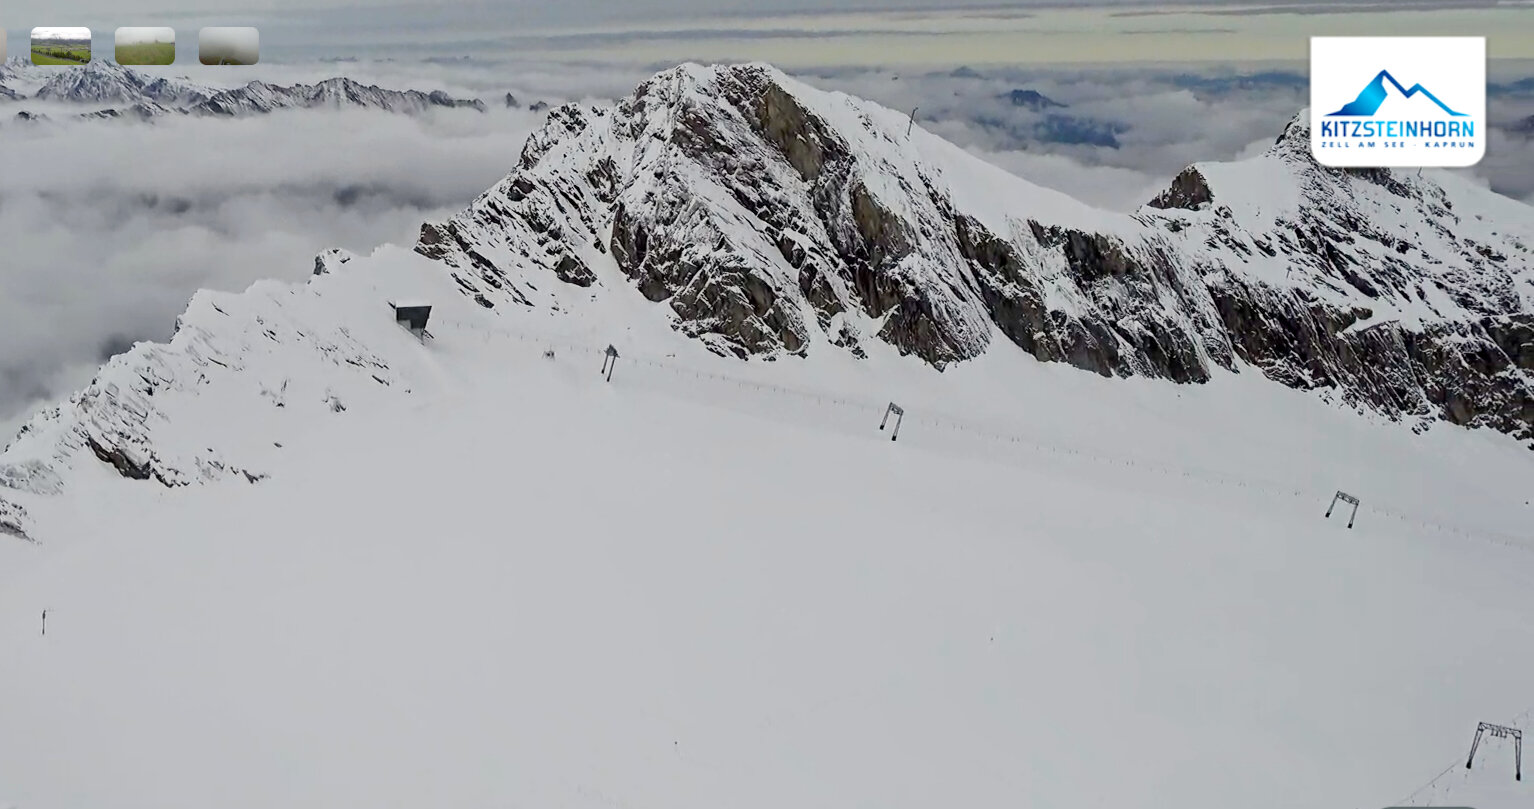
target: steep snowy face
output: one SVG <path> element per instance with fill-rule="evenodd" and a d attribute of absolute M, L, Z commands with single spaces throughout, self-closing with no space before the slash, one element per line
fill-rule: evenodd
<path fill-rule="evenodd" d="M 176 108 L 198 104 L 205 101 L 216 91 L 183 79 L 160 77 L 144 83 L 142 90 L 142 96 L 150 101 Z"/>
<path fill-rule="evenodd" d="M 0 64 L 0 100 L 20 100 L 41 87 L 46 80 L 34 67 L 26 57 L 12 55 Z"/>
<path fill-rule="evenodd" d="M 41 100 L 83 103 L 111 103 L 136 102 L 142 98 L 145 82 L 144 76 L 123 66 L 103 60 L 96 60 L 76 68 L 69 68 L 50 77 L 33 96 Z"/>
<path fill-rule="evenodd" d="M 16 436 L 0 443 L 0 533 L 33 538 L 26 506 L 38 498 L 62 495 L 75 471 L 98 466 L 126 478 L 174 488 L 222 480 L 255 482 L 266 478 L 289 433 L 353 406 L 408 393 L 411 386 L 401 368 L 421 374 L 405 350 L 414 339 L 396 326 L 385 305 L 388 294 L 397 289 L 431 290 L 438 300 L 452 296 L 444 280 L 417 267 L 337 273 L 361 263 L 346 251 L 329 250 L 316 260 L 314 285 L 261 282 L 239 294 L 199 291 L 178 320 L 174 337 L 167 344 L 141 343 L 105 364 L 91 384 L 60 405 L 35 415 Z M 437 316 L 474 310 L 472 302 L 447 300 L 437 307 Z M 408 259 L 428 263 L 402 250 L 395 250 Z"/>
<path fill-rule="evenodd" d="M 599 270 L 612 266 L 643 297 L 670 307 L 677 328 L 722 353 L 744 357 L 805 354 L 820 342 L 860 354 L 868 339 L 882 340 L 938 366 L 978 356 L 998 333 L 1044 361 L 1063 361 L 1105 375 L 1147 375 L 1183 382 L 1204 382 L 1215 366 L 1238 370 L 1246 362 L 1291 387 L 1336 388 L 1342 397 L 1396 416 L 1441 417 L 1534 438 L 1529 208 L 1446 175 L 1423 179 L 1385 170 L 1344 173 L 1315 165 L 1295 123 L 1268 154 L 1242 163 L 1194 166 L 1134 217 L 1099 211 L 1006 174 L 914 126 L 905 115 L 839 94 L 816 91 L 766 66 L 683 66 L 655 76 L 611 109 L 560 107 L 528 142 L 516 170 L 456 218 L 424 226 L 416 251 L 446 263 L 461 291 L 486 307 L 559 305 L 546 294 L 547 276 L 603 294 L 620 294 Z"/>
<path fill-rule="evenodd" d="M 1100 212 L 988 166 L 910 124 L 903 115 L 838 94 L 821 93 L 763 66 L 706 68 L 689 65 L 659 74 L 610 110 L 561 107 L 526 145 L 519 168 L 457 218 L 424 227 L 417 250 L 450 264 L 464 291 L 486 305 L 535 304 L 540 273 L 524 274 L 529 264 L 571 284 L 601 286 L 592 265 L 610 261 L 645 298 L 669 305 L 681 330 L 735 356 L 799 354 L 821 341 L 858 353 L 867 339 L 881 339 L 939 366 L 982 354 L 997 330 L 1042 358 L 1067 360 L 1103 373 L 1139 373 L 1192 381 L 1206 378 L 1209 355 L 1228 363 L 1229 353 L 1218 340 L 1206 348 L 1201 333 L 1214 333 L 1215 310 L 1178 306 L 1175 317 L 1146 317 L 1169 307 L 1188 283 L 1165 258 L 1165 239 L 1123 238 L 1144 231 L 1129 218 Z"/>
<path fill-rule="evenodd" d="M 1527 438 L 1534 420 L 1534 210 L 1452 175 L 1371 169 L 1341 170 L 1318 165 L 1309 153 L 1309 125 L 1301 113 L 1263 157 L 1237 163 L 1199 164 L 1186 169 L 1145 211 L 1150 220 L 1188 240 L 1184 253 L 1197 265 L 1238 355 L 1283 383 L 1300 388 L 1339 387 L 1345 396 L 1391 413 L 1445 417 L 1457 423 L 1490 427 Z"/>

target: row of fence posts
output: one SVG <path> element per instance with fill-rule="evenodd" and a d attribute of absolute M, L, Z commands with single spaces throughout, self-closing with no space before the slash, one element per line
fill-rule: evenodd
<path fill-rule="evenodd" d="M 936 428 L 969 433 L 1011 444 L 1023 444 L 1042 451 L 1099 462 L 1172 474 L 1211 485 L 1284 491 L 1295 497 L 1305 496 L 1305 492 L 1273 481 L 1251 483 L 1216 472 L 1166 467 L 1120 458 L 1110 458 L 1087 451 L 1050 445 L 1029 438 L 965 424 L 958 419 L 929 416 L 915 420 Z M 648 358 L 631 358 L 630 363 L 636 362 L 678 374 L 689 372 L 697 378 L 708 378 L 761 390 L 771 390 L 811 399 L 822 404 L 826 402 L 872 410 L 881 409 L 871 403 L 814 391 L 804 391 L 786 387 L 742 380 L 718 373 L 681 368 Z M 1486 529 L 1469 531 L 1379 506 L 1372 506 L 1373 513 L 1443 532 L 1527 551 L 1534 549 L 1519 538 Z M 602 362 L 599 373 L 610 383 L 620 352 L 610 343 L 604 349 L 565 343 L 571 349 L 601 353 Z M 895 425 L 890 429 L 891 441 L 896 441 L 906 412 L 904 406 L 888 401 L 882 408 L 880 431 L 888 429 L 893 415 Z M 1347 528 L 1354 528 L 1360 505 L 1359 497 L 1337 489 L 1323 516 L 1329 520 L 1339 501 L 1350 506 Z M 484 329 L 525 341 L 542 339 L 507 329 Z M 467 328 L 484 328 L 469 324 L 446 321 Z M 551 348 L 544 352 L 551 359 L 554 352 Z"/>
<path fill-rule="evenodd" d="M 1514 739 L 1515 780 L 1521 781 L 1521 745 L 1522 733 L 1518 728 L 1482 722 L 1477 727 L 1465 765 L 1466 770 L 1472 769 L 1476 754 L 1485 735 Z M 891 415 L 895 420 L 890 432 L 890 441 L 896 441 L 905 415 L 904 407 L 894 402 L 888 402 L 878 428 L 883 431 L 890 426 Z M 1352 529 L 1355 523 L 1360 501 L 1358 497 L 1337 489 L 1323 517 L 1330 518 L 1338 502 L 1343 502 L 1351 506 L 1347 528 Z M 605 381 L 611 382 L 613 369 L 620 354 L 610 343 L 603 353 L 603 362 L 600 373 L 604 375 Z M 724 375 L 706 374 L 712 377 L 732 382 Z M 1437 782 L 1436 778 L 1417 791 L 1420 792 Z M 545 352 L 546 357 L 552 359 L 554 355 L 552 349 Z M 1019 437 L 1009 436 L 1010 443 L 1018 443 Z M 759 383 L 751 383 L 759 390 L 765 387 Z M 647 361 L 657 367 L 665 367 L 659 363 Z M 823 401 L 823 397 L 817 394 L 815 398 L 819 402 Z M 960 429 L 959 425 L 952 423 L 951 428 Z M 1183 477 L 1190 477 L 1189 472 L 1183 471 Z M 1137 465 L 1130 461 L 1125 461 L 1125 465 Z M 696 376 L 708 373 L 694 371 Z M 787 389 L 781 389 L 789 392 L 800 393 Z"/>

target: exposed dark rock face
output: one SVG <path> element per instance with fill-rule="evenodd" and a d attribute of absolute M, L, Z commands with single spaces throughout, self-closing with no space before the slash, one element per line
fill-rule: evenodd
<path fill-rule="evenodd" d="M 351 261 L 355 256 L 349 252 L 338 248 L 331 248 L 316 256 L 314 267 L 312 275 L 317 276 L 330 274 Z"/>
<path fill-rule="evenodd" d="M 112 466 L 124 477 L 137 480 L 148 480 L 153 474 L 153 468 L 148 462 L 129 457 L 124 448 L 116 446 L 105 446 L 92 436 L 86 438 L 87 444 L 98 459 Z"/>
<path fill-rule="evenodd" d="M 1152 207 L 1165 209 L 1170 208 L 1178 208 L 1190 210 L 1198 210 L 1212 202 L 1212 193 L 1205 179 L 1196 166 L 1190 166 L 1176 176 L 1171 186 L 1148 203 Z"/>
<path fill-rule="evenodd" d="M 1345 400 L 1396 416 L 1446 419 L 1457 424 L 1489 427 L 1525 439 L 1534 438 L 1534 377 L 1529 371 L 1530 311 L 1534 254 L 1512 220 L 1505 231 L 1484 222 L 1484 214 L 1459 215 L 1447 189 L 1413 174 L 1382 169 L 1340 170 L 1320 166 L 1310 158 L 1306 123 L 1297 118 L 1278 140 L 1268 159 L 1286 172 L 1299 192 L 1300 203 L 1265 223 L 1246 201 L 1236 210 L 1220 207 L 1221 189 L 1185 172 L 1159 200 L 1165 208 L 1214 207 L 1213 215 L 1194 214 L 1181 223 L 1181 235 L 1205 241 L 1222 270 L 1207 283 L 1238 357 L 1293 388 L 1335 388 Z M 1286 283 L 1262 282 L 1244 273 L 1245 265 L 1276 258 L 1284 267 Z M 1517 208 L 1516 203 L 1486 194 L 1484 203 Z M 1233 199 L 1252 198 L 1251 189 L 1230 188 Z"/>
<path fill-rule="evenodd" d="M 10 536 L 25 540 L 31 539 L 27 532 L 28 515 L 25 509 L 0 497 L 0 536 Z"/>
<path fill-rule="evenodd" d="M 1106 376 L 1144 375 L 1188 383 L 1206 382 L 1214 369 L 1254 368 L 1291 387 L 1336 389 L 1341 399 L 1397 417 L 1442 418 L 1534 439 L 1530 243 L 1528 209 L 1489 194 L 1389 170 L 1329 170 L 1310 159 L 1305 121 L 1294 120 L 1266 156 L 1239 164 L 1190 166 L 1133 218 L 1094 210 L 952 154 L 927 136 L 907 139 L 905 116 L 803 86 L 768 67 L 704 68 L 688 65 L 657 75 L 610 109 L 559 107 L 524 147 L 518 169 L 452 221 L 424 226 L 416 251 L 447 264 L 465 293 L 486 304 L 565 305 L 539 278 L 546 275 L 596 294 L 621 294 L 623 285 L 672 310 L 674 326 L 723 354 L 743 357 L 803 354 L 820 342 L 861 355 L 872 338 L 940 367 L 986 352 L 995 333 L 1044 361 L 1060 361 Z M 970 194 L 976 184 L 995 185 L 999 203 Z"/>

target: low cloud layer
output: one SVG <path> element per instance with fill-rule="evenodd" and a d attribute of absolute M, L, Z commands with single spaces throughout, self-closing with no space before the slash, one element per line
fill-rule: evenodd
<path fill-rule="evenodd" d="M 449 215 L 505 174 L 539 115 L 502 109 L 484 115 L 460 110 L 425 121 L 374 112 L 296 112 L 240 120 L 166 119 L 151 125 L 111 121 L 26 126 L 7 122 L 0 130 L 0 240 L 8 253 L 0 269 L 0 318 L 6 337 L 0 344 L 0 427 L 13 425 L 21 411 L 64 396 L 85 382 L 98 362 L 140 339 L 166 339 L 190 295 L 200 287 L 239 291 L 260 278 L 300 279 L 311 270 L 313 255 L 332 245 L 366 252 L 382 242 L 410 242 L 424 219 Z"/>
<path fill-rule="evenodd" d="M 1104 207 L 1128 211 L 1148 200 L 1185 166 L 1200 161 L 1233 159 L 1259 154 L 1274 142 L 1287 122 L 1308 105 L 1309 87 L 1305 72 L 1291 68 L 1240 71 L 1199 69 L 992 69 L 960 68 L 945 71 L 825 70 L 807 75 L 814 84 L 842 90 L 907 112 L 916 107 L 920 124 L 1017 174 Z M 1494 127 L 1484 161 L 1467 172 L 1509 197 L 1534 200 L 1534 124 L 1526 135 L 1510 135 L 1508 128 L 1534 115 L 1534 83 L 1507 76 L 1497 78 L 1487 108 Z"/>
<path fill-rule="evenodd" d="M 917 119 L 930 130 L 1027 179 L 1059 189 L 1099 206 L 1130 211 L 1159 191 L 1177 172 L 1194 161 L 1232 158 L 1249 153 L 1255 142 L 1271 144 L 1283 127 L 1306 103 L 1307 87 L 1302 76 L 1278 72 L 1219 78 L 1173 71 L 994 70 L 963 68 L 942 72 L 825 71 L 810 80 L 907 111 L 917 108 Z"/>

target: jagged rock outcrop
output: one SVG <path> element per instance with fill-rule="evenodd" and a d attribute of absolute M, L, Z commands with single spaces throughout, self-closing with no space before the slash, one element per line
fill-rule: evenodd
<path fill-rule="evenodd" d="M 0 535 L 10 536 L 25 540 L 32 540 L 27 531 L 28 525 L 28 515 L 25 509 L 0 497 Z"/>
<path fill-rule="evenodd" d="M 1199 210 L 1212 201 L 1212 193 L 1205 178 L 1196 166 L 1190 166 L 1177 175 L 1169 188 L 1159 194 L 1147 204 L 1151 207 L 1165 209 L 1176 208 L 1190 210 Z"/>
<path fill-rule="evenodd" d="M 1525 439 L 1534 438 L 1534 364 L 1529 363 L 1529 320 L 1534 317 L 1534 241 L 1528 228 L 1527 207 L 1469 184 L 1382 169 L 1346 170 L 1321 166 L 1310 157 L 1308 125 L 1303 116 L 1292 121 L 1265 158 L 1245 164 L 1204 165 L 1185 171 L 1153 205 L 1168 209 L 1159 223 L 1202 246 L 1206 285 L 1237 355 L 1275 380 L 1294 387 L 1336 389 L 1344 399 L 1396 416 L 1443 418 L 1462 425 L 1489 427 Z M 1283 183 L 1278 189 L 1260 187 L 1262 181 Z"/>
<path fill-rule="evenodd" d="M 317 276 L 329 274 L 338 270 L 344 265 L 352 261 L 356 256 L 349 251 L 338 248 L 330 248 L 316 256 L 312 275 Z"/>
<path fill-rule="evenodd" d="M 144 122 L 148 122 L 172 112 L 170 109 L 154 102 L 146 101 L 121 108 L 111 108 L 91 113 L 83 114 L 79 117 L 87 119 L 129 119 Z"/>
<path fill-rule="evenodd" d="M 1237 163 L 1192 165 L 1134 216 L 1106 213 L 1014 178 L 909 125 L 907 116 L 841 95 L 818 92 L 764 65 L 710 68 L 688 65 L 655 76 L 610 109 L 561 106 L 526 144 L 516 170 L 456 218 L 423 226 L 417 252 L 445 263 L 461 290 L 484 307 L 537 306 L 541 276 L 615 295 L 623 285 L 674 312 L 676 328 L 727 355 L 772 357 L 805 353 L 821 342 L 859 352 L 874 338 L 940 367 L 984 353 L 997 333 L 1042 360 L 1066 362 L 1103 375 L 1143 375 L 1196 384 L 1215 370 L 1254 367 L 1286 386 L 1330 389 L 1349 402 L 1398 417 L 1441 418 L 1534 439 L 1526 324 L 1534 305 L 1529 208 L 1448 176 L 1427 178 L 1390 170 L 1339 171 L 1311 160 L 1304 120 L 1298 117 L 1265 156 Z"/>

